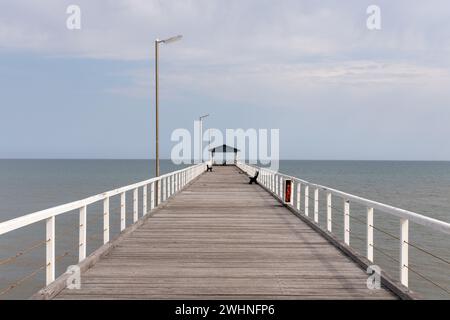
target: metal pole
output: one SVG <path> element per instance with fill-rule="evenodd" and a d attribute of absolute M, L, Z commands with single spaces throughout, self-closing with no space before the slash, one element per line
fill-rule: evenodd
<path fill-rule="evenodd" d="M 159 177 L 160 173 L 159 152 L 159 44 L 162 43 L 168 44 L 181 39 L 183 37 L 180 35 L 173 37 L 164 40 L 156 39 L 155 42 L 155 103 L 156 123 L 155 127 L 156 133 L 156 141 L 155 146 L 156 144 L 155 161 L 155 177 Z M 159 205 L 158 196 L 155 196 L 155 206 Z M 160 185 L 159 181 L 155 181 L 157 190 L 160 190 L 159 184 Z"/>
<path fill-rule="evenodd" d="M 209 114 L 205 114 L 205 115 L 199 117 L 200 135 L 200 145 L 199 143 L 200 149 L 200 154 L 199 159 L 200 163 L 203 163 L 203 129 L 202 122 L 203 118 L 205 118 L 209 116 Z"/>
<path fill-rule="evenodd" d="M 210 160 L 212 160 L 211 151 L 209 151 L 211 148 L 211 128 L 208 128 L 208 132 L 209 138 L 208 146 L 209 160 L 211 163 L 210 163 L 212 166 L 212 161 Z"/>
<path fill-rule="evenodd" d="M 155 127 L 156 133 L 155 140 L 155 176 L 158 177 L 160 173 L 159 160 L 159 82 L 158 78 L 159 66 L 158 67 L 159 61 L 159 47 L 158 49 L 159 42 L 158 38 L 155 42 L 155 116 L 156 122 Z M 158 192 L 155 192 L 155 200 L 154 198 L 155 207 L 159 205 Z M 156 181 L 155 188 L 159 191 L 159 181 Z"/>
<path fill-rule="evenodd" d="M 202 153 L 203 145 L 203 134 L 202 130 L 203 132 L 202 125 L 202 117 L 199 118 L 200 124 L 200 156 L 199 154 L 200 163 L 204 162 L 203 161 L 203 151 Z"/>
<path fill-rule="evenodd" d="M 159 157 L 159 93 L 158 66 L 159 54 L 159 50 L 158 46 L 159 42 L 158 40 L 155 40 L 155 96 L 156 118 L 156 151 L 155 155 L 156 159 L 155 170 L 155 175 L 157 178 L 160 174 Z"/>

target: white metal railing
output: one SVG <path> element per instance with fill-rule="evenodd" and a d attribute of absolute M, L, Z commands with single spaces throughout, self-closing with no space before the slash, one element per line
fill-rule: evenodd
<path fill-rule="evenodd" d="M 293 184 L 292 191 L 294 201 L 290 206 L 297 211 L 301 213 L 301 200 L 302 186 L 304 196 L 303 211 L 304 215 L 309 216 L 310 212 L 310 208 L 309 199 L 313 200 L 313 219 L 316 224 L 320 223 L 318 219 L 319 211 L 319 191 L 326 192 L 326 231 L 333 233 L 332 226 L 332 209 L 337 207 L 332 206 L 332 196 L 337 196 L 343 200 L 343 210 L 344 216 L 343 231 L 344 241 L 346 245 L 350 246 L 350 203 L 353 202 L 367 207 L 366 232 L 367 259 L 372 263 L 374 259 L 374 229 L 379 230 L 374 225 L 374 209 L 394 216 L 399 218 L 400 237 L 396 238 L 399 242 L 400 252 L 398 261 L 399 265 L 399 277 L 402 284 L 407 287 L 409 278 L 408 270 L 414 271 L 409 266 L 408 250 L 412 245 L 409 241 L 409 221 L 413 222 L 426 227 L 434 231 L 450 234 L 450 223 L 445 222 L 435 219 L 413 212 L 388 205 L 313 183 L 291 176 L 260 167 L 252 166 L 242 162 L 237 162 L 237 166 L 249 175 L 255 175 L 256 171 L 259 171 L 258 182 L 265 187 L 280 199 L 283 199 L 283 186 L 284 180 L 289 179 Z M 313 191 L 314 195 L 310 197 L 310 187 Z M 434 283 L 436 285 L 448 293 L 447 289 L 441 287 Z"/>
<path fill-rule="evenodd" d="M 46 262 L 45 266 L 46 274 L 46 286 L 55 280 L 55 222 L 56 216 L 75 210 L 79 210 L 79 241 L 78 258 L 79 262 L 83 261 L 86 257 L 86 244 L 87 240 L 86 236 L 87 226 L 87 206 L 99 202 L 103 202 L 103 244 L 110 242 L 110 199 L 115 196 L 120 196 L 120 230 L 123 231 L 126 226 L 126 191 L 133 191 L 133 224 L 139 220 L 139 198 L 138 200 L 139 189 L 142 188 L 142 207 L 143 209 L 142 216 L 144 216 L 177 192 L 184 188 L 188 183 L 206 170 L 206 165 L 202 163 L 169 173 L 147 180 L 113 190 L 83 199 L 26 215 L 0 223 L 0 235 L 28 226 L 41 221 L 46 221 L 46 236 L 45 240 L 46 252 Z M 147 208 L 148 202 L 148 196 L 150 196 L 150 208 Z M 147 194 L 150 187 L 150 195 Z"/>

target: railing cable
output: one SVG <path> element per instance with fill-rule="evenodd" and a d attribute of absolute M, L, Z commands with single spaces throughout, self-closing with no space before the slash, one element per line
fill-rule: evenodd
<path fill-rule="evenodd" d="M 434 281 L 427 277 L 422 274 L 416 270 L 415 270 L 409 266 L 405 265 L 403 266 L 407 268 L 407 269 L 411 271 L 415 274 L 439 288 L 445 292 L 450 295 L 450 291 L 440 285 Z"/>
<path fill-rule="evenodd" d="M 15 281 L 0 291 L 0 296 L 4 295 L 13 289 L 19 286 L 26 281 L 35 276 L 41 271 L 47 267 L 47 263 L 39 267 L 33 271 L 29 274 Z M 69 255 L 69 252 L 65 252 L 65 253 L 56 258 L 55 261 L 56 262 L 60 260 L 66 256 Z"/>
<path fill-rule="evenodd" d="M 29 252 L 30 252 L 35 249 L 38 248 L 46 243 L 45 239 L 41 241 L 37 242 L 31 246 L 21 251 L 20 251 L 14 255 L 2 260 L 0 260 L 0 266 L 6 265 L 11 263 L 20 257 Z"/>

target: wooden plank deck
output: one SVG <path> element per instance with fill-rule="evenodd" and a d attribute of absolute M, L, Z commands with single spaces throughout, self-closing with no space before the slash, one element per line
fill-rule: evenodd
<path fill-rule="evenodd" d="M 247 176 L 240 173 L 238 167 L 214 167 L 214 173 L 204 173 L 191 185 L 168 201 L 166 205 L 145 221 L 143 225 L 126 237 L 108 254 L 82 275 L 82 286 L 80 290 L 64 290 L 55 298 L 60 299 L 391 299 L 396 297 L 388 290 L 369 290 L 366 286 L 367 275 L 360 267 L 289 211 L 258 185 L 249 185 Z"/>

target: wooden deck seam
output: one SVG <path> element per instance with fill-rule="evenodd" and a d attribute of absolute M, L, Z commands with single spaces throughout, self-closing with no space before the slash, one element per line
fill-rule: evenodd
<path fill-rule="evenodd" d="M 79 291 L 65 289 L 57 294 L 56 299 L 112 299 L 131 298 L 166 299 L 227 298 L 231 299 L 288 298 L 314 299 L 321 298 L 391 299 L 396 297 L 386 289 L 372 291 L 365 287 L 366 276 L 361 267 L 310 226 L 292 213 L 258 185 L 249 185 L 247 178 L 234 167 L 214 167 L 215 172 L 203 174 L 180 193 L 169 199 L 166 204 L 148 216 L 142 223 L 119 242 L 82 274 L 82 287 Z"/>

